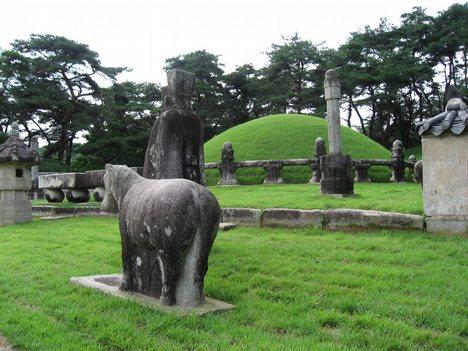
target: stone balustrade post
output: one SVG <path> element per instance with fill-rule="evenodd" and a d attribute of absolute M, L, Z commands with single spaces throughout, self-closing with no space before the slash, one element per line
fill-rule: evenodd
<path fill-rule="evenodd" d="M 354 181 L 358 183 L 367 182 L 371 182 L 371 180 L 368 174 L 368 171 L 371 166 L 370 164 L 356 164 L 354 165 L 355 171 L 355 176 Z"/>
<path fill-rule="evenodd" d="M 284 183 L 284 181 L 281 176 L 281 171 L 283 167 L 283 165 L 279 163 L 269 162 L 268 162 L 263 167 L 266 172 L 266 177 L 264 181 L 264 184 L 280 184 Z"/>
<path fill-rule="evenodd" d="M 392 171 L 392 175 L 390 179 L 391 182 L 405 182 L 405 173 L 404 152 L 403 143 L 399 140 L 395 140 L 393 143 L 391 151 L 392 151 L 391 162 Z"/>
<path fill-rule="evenodd" d="M 236 179 L 235 173 L 237 168 L 234 161 L 234 151 L 231 142 L 225 142 L 221 151 L 221 164 L 218 168 L 221 176 L 220 182 L 219 180 L 218 185 L 238 185 L 238 181 Z"/>

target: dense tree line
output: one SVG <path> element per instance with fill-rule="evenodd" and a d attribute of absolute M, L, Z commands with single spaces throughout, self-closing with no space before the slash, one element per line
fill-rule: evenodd
<path fill-rule="evenodd" d="M 196 83 L 193 101 L 195 109 L 204 122 L 206 139 L 238 124 L 273 113 L 304 113 L 322 116 L 325 109 L 322 84 L 325 71 L 330 68 L 338 68 L 343 81 L 343 119 L 347 123 L 388 148 L 394 139 L 401 139 L 407 148 L 420 142 L 413 127 L 414 122 L 438 114 L 445 106 L 445 93 L 449 86 L 456 85 L 467 92 L 468 3 L 453 5 L 436 16 L 429 16 L 421 7 L 401 16 L 402 21 L 398 26 L 390 24 L 383 18 L 376 28 L 367 26 L 362 30 L 351 34 L 344 44 L 335 49 L 303 39 L 297 34 L 271 46 L 267 52 L 267 64 L 258 70 L 250 64 L 239 65 L 233 72 L 225 72 L 219 56 L 202 50 L 167 59 L 165 69 L 179 68 L 195 73 Z M 57 170 L 101 168 L 107 162 L 127 164 L 131 166 L 142 165 L 147 141 L 152 124 L 159 113 L 162 98 L 159 85 L 152 83 L 117 82 L 117 75 L 127 69 L 123 67 L 106 67 L 101 64 L 98 54 L 84 45 L 62 37 L 47 35 L 32 35 L 28 40 L 15 40 L 8 50 L 0 51 L 0 142 L 4 139 L 9 125 L 15 120 L 19 121 L 29 138 L 37 134 L 47 142 L 43 155 L 49 160 L 43 167 Z M 85 135 L 86 144 L 75 145 L 77 135 Z"/>

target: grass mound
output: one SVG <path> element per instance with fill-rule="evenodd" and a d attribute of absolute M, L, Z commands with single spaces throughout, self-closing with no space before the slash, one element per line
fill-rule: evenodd
<path fill-rule="evenodd" d="M 70 284 L 69 277 L 120 272 L 121 268 L 119 228 L 117 218 L 88 217 L 38 222 L 0 227 L 0 331 L 14 347 L 23 350 L 53 351 L 58 350 L 201 350 L 466 350 L 467 320 L 466 314 L 467 272 L 466 253 L 468 249 L 468 240 L 459 236 L 430 236 L 425 233 L 389 231 L 348 234 L 309 229 L 298 230 L 239 228 L 218 235 L 210 255 L 210 265 L 205 281 L 205 290 L 208 296 L 234 304 L 235 310 L 202 317 L 164 314 L 128 301 Z"/>
<path fill-rule="evenodd" d="M 404 151 L 406 159 L 411 155 L 415 155 L 418 161 L 422 159 L 422 146 L 420 145 L 415 147 L 414 147 Z"/>
<path fill-rule="evenodd" d="M 313 157 L 314 149 L 314 142 L 317 137 L 324 138 L 328 148 L 327 125 L 326 120 L 313 116 L 294 114 L 281 114 L 263 117 L 234 127 L 216 136 L 205 144 L 205 162 L 215 162 L 220 160 L 220 154 L 224 142 L 229 141 L 233 143 L 236 160 L 249 160 L 299 158 L 306 158 Z M 386 159 L 390 158 L 390 152 L 380 145 L 364 135 L 342 125 L 343 152 L 351 155 L 355 158 L 377 158 Z M 311 175 L 309 167 L 284 167 L 282 174 L 286 182 L 299 183 L 307 182 Z M 240 182 L 246 184 L 262 183 L 264 176 L 264 171 L 260 169 L 242 169 L 236 173 Z M 385 167 L 371 167 L 370 174 L 373 181 L 388 181 L 391 171 Z M 219 178 L 218 171 L 208 171 L 207 176 L 208 183 L 213 185 Z"/>

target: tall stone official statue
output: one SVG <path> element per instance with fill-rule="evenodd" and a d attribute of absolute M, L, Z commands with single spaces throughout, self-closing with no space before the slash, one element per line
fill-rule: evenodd
<path fill-rule="evenodd" d="M 167 72 L 168 86 L 162 89 L 163 97 L 163 112 L 157 119 L 152 128 L 146 152 L 143 174 L 144 178 L 157 179 L 186 178 L 200 184 L 205 184 L 204 172 L 203 131 L 203 125 L 201 120 L 193 110 L 191 105 L 194 83 L 194 74 L 176 69 Z"/>

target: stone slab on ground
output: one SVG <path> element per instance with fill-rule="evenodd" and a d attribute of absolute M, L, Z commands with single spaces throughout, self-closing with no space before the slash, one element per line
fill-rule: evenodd
<path fill-rule="evenodd" d="M 261 226 L 261 216 L 262 212 L 260 209 L 246 208 L 222 208 L 222 222 L 232 222 L 237 224 L 241 224 L 251 226 Z"/>
<path fill-rule="evenodd" d="M 424 230 L 424 217 L 418 215 L 387 212 L 368 210 L 346 209 L 324 210 L 324 224 L 327 229 L 335 230 L 338 229 L 372 229 L 376 228 L 381 229 L 394 229 L 417 230 Z"/>
<path fill-rule="evenodd" d="M 235 223 L 227 222 L 222 222 L 224 223 L 220 223 L 219 228 L 220 231 L 227 231 L 236 228 L 237 225 Z"/>
<path fill-rule="evenodd" d="M 205 297 L 205 303 L 203 306 L 194 308 L 183 308 L 175 306 L 165 306 L 161 305 L 158 299 L 142 294 L 129 291 L 124 291 L 119 289 L 121 278 L 121 274 L 109 274 L 107 275 L 99 275 L 80 277 L 72 277 L 69 281 L 73 284 L 95 289 L 107 294 L 121 298 L 131 300 L 143 305 L 148 306 L 162 312 L 169 312 L 181 315 L 188 315 L 192 314 L 199 315 L 203 315 L 211 313 L 233 309 L 234 305 L 218 300 L 207 297 Z"/>
<path fill-rule="evenodd" d="M 267 209 L 263 211 L 262 220 L 262 227 L 285 227 L 289 228 L 306 227 L 312 227 L 321 228 L 322 226 L 323 210 L 308 210 L 286 209 L 273 208 L 271 209 Z"/>

